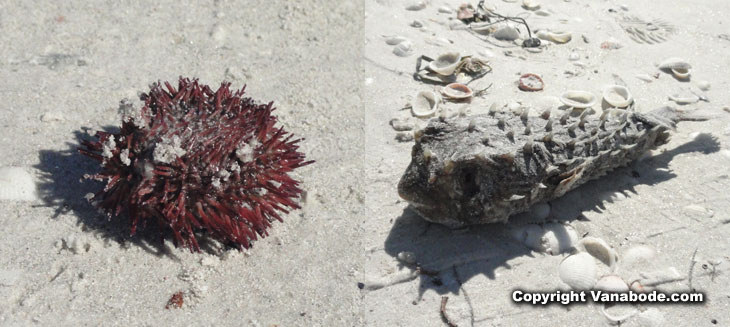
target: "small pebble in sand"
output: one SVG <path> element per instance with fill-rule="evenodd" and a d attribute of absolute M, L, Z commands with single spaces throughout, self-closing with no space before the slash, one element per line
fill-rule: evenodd
<path fill-rule="evenodd" d="M 412 252 L 406 251 L 402 251 L 397 254 L 397 258 L 401 261 L 408 264 L 412 264 L 416 263 L 416 257 L 414 253 Z"/>
<path fill-rule="evenodd" d="M 622 4 L 621 6 L 620 4 L 620 8 L 625 11 L 628 11 L 629 9 L 627 5 L 626 4 Z"/>
<path fill-rule="evenodd" d="M 35 183 L 29 172 L 25 169 L 21 167 L 0 167 L 0 200 L 29 201 L 37 200 L 36 187 Z"/>
<path fill-rule="evenodd" d="M 442 6 L 438 8 L 438 12 L 441 13 L 449 14 L 453 13 L 453 10 L 450 8 L 446 6 Z"/>
<path fill-rule="evenodd" d="M 413 123 L 408 121 L 409 120 L 403 119 L 402 119 L 395 118 L 391 119 L 390 124 L 395 131 L 408 131 L 412 130 L 414 126 Z"/>
<path fill-rule="evenodd" d="M 398 134 L 397 132 L 395 139 L 400 142 L 409 142 L 414 140 L 414 137 L 413 133 L 399 132 Z"/>
<path fill-rule="evenodd" d="M 580 59 L 580 54 L 574 51 L 572 52 L 571 52 L 568 58 L 571 61 L 576 61 Z"/>
<path fill-rule="evenodd" d="M 426 8 L 426 3 L 423 1 L 417 1 L 407 5 L 405 9 L 411 11 L 418 11 L 423 9 Z"/>
<path fill-rule="evenodd" d="M 406 57 L 411 55 L 415 52 L 410 41 L 405 41 L 398 44 L 394 47 L 393 52 L 396 56 L 402 57 Z"/>
<path fill-rule="evenodd" d="M 389 45 L 397 45 L 403 42 L 405 42 L 409 41 L 408 39 L 402 36 L 396 35 L 392 35 L 394 36 L 387 36 L 385 39 L 386 44 Z"/>
<path fill-rule="evenodd" d="M 507 24 L 497 29 L 492 35 L 498 40 L 511 41 L 518 39 L 520 36 L 520 34 L 516 27 L 510 24 Z"/>
<path fill-rule="evenodd" d="M 409 25 L 412 27 L 416 28 L 420 28 L 424 26 L 422 22 L 418 20 L 413 20 Z"/>
<path fill-rule="evenodd" d="M 703 91 L 708 91 L 710 88 L 710 84 L 708 81 L 702 80 L 703 81 L 698 81 L 697 84 L 698 88 Z"/>

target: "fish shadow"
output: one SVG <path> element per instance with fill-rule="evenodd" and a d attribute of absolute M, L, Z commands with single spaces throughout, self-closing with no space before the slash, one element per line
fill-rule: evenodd
<path fill-rule="evenodd" d="M 90 128 L 83 127 L 74 133 L 75 142 L 66 142 L 67 149 L 58 151 L 50 150 L 40 150 L 39 155 L 39 163 L 33 167 L 39 171 L 39 179 L 37 187 L 39 196 L 44 206 L 54 208 L 53 220 L 62 215 L 72 215 L 77 217 L 77 225 L 81 226 L 82 231 L 92 233 L 105 242 L 111 241 L 125 247 L 129 244 L 140 247 L 147 252 L 159 257 L 167 257 L 175 260 L 179 260 L 173 247 L 169 246 L 165 239 L 172 239 L 167 230 L 161 230 L 154 222 L 138 229 L 135 235 L 130 235 L 131 230 L 130 221 L 125 213 L 115 217 L 109 217 L 95 208 L 86 198 L 86 194 L 93 194 L 103 189 L 105 183 L 84 179 L 84 175 L 97 173 L 100 169 L 99 163 L 92 159 L 77 152 L 82 140 L 90 140 L 89 132 Z M 196 234 L 201 250 L 209 254 L 219 254 L 221 250 L 215 241 L 205 235 Z M 108 133 L 119 133 L 119 128 L 112 126 L 106 126 L 101 129 Z"/>
<path fill-rule="evenodd" d="M 462 284 L 478 275 L 483 275 L 492 280 L 496 279 L 495 270 L 501 267 L 508 269 L 514 268 L 508 263 L 515 258 L 525 256 L 531 257 L 543 255 L 532 250 L 512 236 L 514 227 L 529 223 L 541 223 L 552 222 L 566 223 L 578 220 L 589 220 L 583 213 L 589 211 L 602 212 L 605 208 L 604 203 L 614 201 L 604 195 L 608 193 L 636 193 L 634 186 L 639 184 L 656 185 L 677 176 L 666 168 L 674 156 L 684 153 L 698 152 L 707 154 L 721 150 L 717 139 L 709 134 L 701 134 L 692 141 L 675 148 L 625 167 L 618 168 L 604 177 L 590 181 L 559 198 L 550 202 L 554 210 L 548 221 L 536 221 L 527 213 L 518 214 L 511 217 L 509 223 L 471 226 L 459 229 L 450 229 L 441 225 L 428 222 L 420 217 L 409 205 L 396 220 L 384 244 L 385 252 L 395 258 L 403 251 L 413 252 L 418 261 L 413 265 L 401 264 L 420 271 L 419 299 L 427 290 L 432 290 L 440 294 L 458 294 Z M 568 239 L 559 235 L 557 239 Z"/>

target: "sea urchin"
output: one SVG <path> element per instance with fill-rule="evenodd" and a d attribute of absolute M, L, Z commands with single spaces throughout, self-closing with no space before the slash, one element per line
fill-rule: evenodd
<path fill-rule="evenodd" d="M 271 103 L 258 105 L 250 98 L 243 98 L 245 88 L 231 92 L 230 83 L 224 82 L 215 92 L 208 86 L 180 77 L 177 90 L 169 82 L 152 84 L 149 93 L 140 95 L 144 105 L 136 115 L 124 118 L 119 133 L 96 132 L 97 141 L 83 141 L 79 152 L 101 162 L 102 172 L 84 177 L 106 182 L 106 186 L 90 200 L 111 217 L 126 213 L 130 218 L 132 236 L 140 223 L 142 227 L 150 220 L 155 220 L 162 230 L 171 229 L 175 245 L 188 247 L 192 251 L 200 251 L 194 232 L 206 231 L 220 241 L 238 248 L 249 248 L 258 235 L 264 237 L 274 218 L 281 221 L 280 213 L 299 208 L 296 202 L 302 192 L 297 181 L 287 174 L 294 169 L 311 163 L 297 150 L 300 139 L 295 139 L 280 127 L 276 127 L 277 118 L 271 114 L 274 109 Z"/>

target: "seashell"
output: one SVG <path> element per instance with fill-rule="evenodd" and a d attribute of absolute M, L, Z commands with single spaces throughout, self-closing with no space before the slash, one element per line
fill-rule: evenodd
<path fill-rule="evenodd" d="M 470 20 L 475 17 L 474 16 L 475 11 L 472 5 L 468 4 L 462 4 L 459 8 L 457 14 L 457 19 L 462 20 Z"/>
<path fill-rule="evenodd" d="M 523 0 L 522 7 L 528 10 L 534 11 L 535 10 L 539 9 L 541 5 L 540 3 L 534 0 Z"/>
<path fill-rule="evenodd" d="M 453 74 L 453 73 L 461 60 L 461 55 L 457 52 L 450 52 L 441 55 L 435 60 L 429 63 L 429 69 L 437 74 L 447 76 Z"/>
<path fill-rule="evenodd" d="M 617 257 L 616 252 L 603 240 L 599 238 L 591 237 L 586 237 L 580 241 L 579 244 L 588 253 L 603 263 L 612 268 L 614 267 Z"/>
<path fill-rule="evenodd" d="M 497 29 L 496 29 L 492 35 L 498 40 L 511 41 L 518 39 L 520 36 L 520 34 L 516 27 L 511 24 L 507 24 Z"/>
<path fill-rule="evenodd" d="M 542 79 L 538 75 L 530 73 L 528 73 L 521 76 L 519 80 L 519 89 L 525 91 L 541 91 L 544 87 L 544 83 Z"/>
<path fill-rule="evenodd" d="M 397 254 L 397 258 L 401 261 L 408 264 L 415 264 L 416 262 L 416 257 L 414 253 L 412 252 L 406 251 L 402 251 Z"/>
<path fill-rule="evenodd" d="M 690 75 L 690 69 L 686 68 L 671 68 L 672 75 L 676 78 L 681 80 L 688 79 Z"/>
<path fill-rule="evenodd" d="M 446 97 L 450 99 L 457 100 L 462 100 L 467 99 L 472 97 L 473 92 L 467 85 L 459 83 L 451 83 L 442 88 L 441 93 Z"/>
<path fill-rule="evenodd" d="M 625 281 L 618 276 L 614 275 L 606 275 L 597 281 L 593 289 L 607 292 L 622 293 L 629 291 L 629 287 Z"/>
<path fill-rule="evenodd" d="M 548 11 L 542 10 L 537 10 L 536 12 L 535 10 L 535 15 L 540 16 L 546 17 L 551 15 L 550 14 Z"/>
<path fill-rule="evenodd" d="M 395 35 L 391 36 L 386 36 L 385 39 L 386 44 L 391 45 L 396 45 L 402 43 L 400 42 L 410 41 L 406 38 L 401 36 Z"/>
<path fill-rule="evenodd" d="M 448 14 L 453 13 L 453 11 L 450 7 L 446 6 L 442 6 L 438 8 L 438 12 L 440 13 L 444 13 Z"/>
<path fill-rule="evenodd" d="M 679 95 L 675 94 L 668 96 L 669 100 L 673 101 L 678 104 L 681 105 L 690 104 L 698 102 L 700 99 L 698 96 L 694 95 Z"/>
<path fill-rule="evenodd" d="M 648 83 L 650 83 L 654 80 L 653 79 L 650 75 L 646 74 L 636 74 L 635 76 L 636 78 Z"/>
<path fill-rule="evenodd" d="M 559 44 L 568 43 L 572 38 L 572 33 L 568 32 L 554 32 L 542 30 L 536 33 L 537 37 L 541 39 L 550 41 Z"/>
<path fill-rule="evenodd" d="M 562 282 L 576 290 L 589 290 L 595 285 L 597 269 L 594 258 L 589 253 L 581 252 L 576 254 L 569 256 L 560 263 L 559 270 L 559 276 Z"/>
<path fill-rule="evenodd" d="M 545 233 L 542 237 L 542 247 L 544 252 L 553 255 L 557 255 L 568 251 L 569 250 L 574 248 L 578 238 L 577 232 L 571 227 L 556 223 L 549 223 L 544 226 Z"/>
<path fill-rule="evenodd" d="M 686 61 L 680 58 L 672 57 L 674 58 L 669 58 L 663 61 L 663 62 L 659 64 L 658 68 L 664 70 L 680 69 L 687 70 L 691 69 L 691 65 Z"/>
<path fill-rule="evenodd" d="M 392 52 L 396 55 L 400 57 L 406 57 L 412 55 L 414 51 L 412 47 L 412 43 L 409 41 L 399 42 L 394 48 Z"/>
<path fill-rule="evenodd" d="M 649 291 L 649 287 L 644 287 L 646 286 L 642 285 L 640 281 L 636 280 L 637 281 L 633 281 L 630 285 L 630 290 L 636 293 L 643 293 Z"/>
<path fill-rule="evenodd" d="M 633 98 L 631 94 L 628 89 L 624 86 L 618 85 L 612 85 L 607 87 L 603 91 L 603 99 L 612 106 L 619 108 L 624 108 L 628 106 L 633 102 Z"/>
<path fill-rule="evenodd" d="M 584 91 L 575 90 L 571 90 L 563 93 L 559 98 L 562 103 L 567 106 L 580 109 L 588 108 L 594 105 L 596 101 L 595 97 L 592 93 Z"/>
<path fill-rule="evenodd" d="M 474 22 L 476 23 L 471 23 L 469 26 L 471 30 L 480 34 L 488 34 L 493 32 L 496 28 L 494 24 L 489 22 Z"/>
<path fill-rule="evenodd" d="M 438 107 L 438 103 L 440 102 L 440 97 L 437 93 L 430 91 L 420 91 L 416 96 L 412 104 L 411 109 L 412 114 L 416 117 L 423 118 L 430 117 L 434 115 Z"/>
<path fill-rule="evenodd" d="M 580 59 L 580 54 L 574 51 L 572 52 L 571 52 L 568 59 L 571 61 L 576 61 Z"/>

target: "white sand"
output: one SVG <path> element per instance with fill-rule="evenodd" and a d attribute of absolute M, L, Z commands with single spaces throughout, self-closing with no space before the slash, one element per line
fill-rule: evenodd
<path fill-rule="evenodd" d="M 558 280 L 558 265 L 568 254 L 550 255 L 534 251 L 511 236 L 515 229 L 537 219 L 529 214 L 515 217 L 510 224 L 450 230 L 423 222 L 397 195 L 396 184 L 409 162 L 412 142 L 399 142 L 389 120 L 399 118 L 423 124 L 403 108 L 418 91 L 439 88 L 412 80 L 417 55 L 435 56 L 448 50 L 487 58 L 494 71 L 475 83 L 475 89 L 492 85 L 484 97 L 474 99 L 470 105 L 443 104 L 450 111 L 484 112 L 493 102 L 502 105 L 517 101 L 533 107 L 558 106 L 557 95 L 568 89 L 587 90 L 598 96 L 603 86 L 622 80 L 633 93 L 639 112 L 669 104 L 668 95 L 709 82 L 708 101 L 682 106 L 714 111 L 719 117 L 709 122 L 681 123 L 671 142 L 644 160 L 584 186 L 553 202 L 548 219 L 570 224 L 579 234 L 602 238 L 621 255 L 630 247 L 645 244 L 657 252 L 653 265 L 620 266 L 619 274 L 658 273 L 674 267 L 684 278 L 658 286 L 664 291 L 685 290 L 693 254 L 692 286 L 707 293 L 704 305 L 640 305 L 639 314 L 622 324 L 660 326 L 662 321 L 699 326 L 730 323 L 729 263 L 730 201 L 730 114 L 721 109 L 728 104 L 729 4 L 711 0 L 627 2 L 627 12 L 613 1 L 543 1 L 547 17 L 528 16 L 530 27 L 572 31 L 573 41 L 561 45 L 551 44 L 538 54 L 504 42 L 487 43 L 462 30 L 450 30 L 456 13 L 440 13 L 439 6 L 459 7 L 460 1 L 432 1 L 419 11 L 404 10 L 416 1 L 299 1 L 285 4 L 260 1 L 217 1 L 206 6 L 167 1 L 102 4 L 8 1 L 0 6 L 0 64 L 2 129 L 0 133 L 0 167 L 20 167 L 30 172 L 37 186 L 39 200 L 0 199 L 0 325 L 75 325 L 444 326 L 439 312 L 442 296 L 448 296 L 447 315 L 460 326 L 524 326 L 565 324 L 606 325 L 599 304 L 539 307 L 513 304 L 511 289 L 548 290 L 567 287 Z M 148 231 L 129 238 L 126 218 L 109 220 L 92 209 L 83 196 L 100 188 L 98 184 L 78 181 L 84 173 L 93 172 L 97 164 L 74 151 L 85 132 L 120 125 L 119 101 L 127 97 L 138 107 L 137 94 L 157 80 L 175 80 L 180 75 L 195 76 L 211 86 L 228 79 L 260 101 L 274 100 L 281 123 L 290 131 L 307 139 L 301 147 L 316 163 L 296 171 L 307 192 L 304 208 L 288 215 L 248 252 L 223 251 L 218 243 L 209 241 L 203 253 L 190 253 Z M 663 19 L 677 28 L 665 43 L 650 45 L 634 43 L 615 19 L 624 13 L 646 20 Z M 662 72 L 648 84 L 634 75 L 659 73 L 655 65 L 668 57 L 682 57 L 693 65 L 691 80 L 683 83 Z M 528 94 L 517 89 L 518 76 L 528 72 L 542 75 L 546 90 Z M 400 35 L 412 41 L 413 56 L 397 57 L 381 35 Z M 396 258 L 403 251 L 413 252 L 416 262 L 437 276 L 419 274 Z M 516 3 L 492 1 L 500 13 L 512 15 L 525 11 Z M 185 292 L 182 309 L 164 309 L 168 300 L 177 291 Z M 720 151 L 706 153 L 711 144 L 697 132 L 710 133 L 720 143 Z M 623 45 L 619 50 L 603 50 L 599 44 L 610 39 Z M 425 30 L 408 26 L 415 19 L 423 23 Z M 568 58 L 578 52 L 582 68 Z"/>

